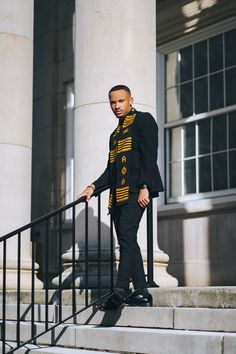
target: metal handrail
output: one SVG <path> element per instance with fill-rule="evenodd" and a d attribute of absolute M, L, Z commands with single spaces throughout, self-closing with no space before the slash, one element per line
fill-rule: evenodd
<path fill-rule="evenodd" d="M 82 197 L 62 207 L 58 208 L 53 211 L 46 214 L 39 218 L 38 218 L 31 222 L 19 228 L 12 231 L 13 232 L 8 233 L 0 238 L 0 242 L 1 242 L 13 236 L 17 233 L 20 233 L 36 225 L 37 224 L 47 220 L 48 219 L 73 207 L 82 202 L 86 200 L 86 197 Z M 104 187 L 106 188 L 101 188 L 96 190 L 93 194 L 94 197 L 97 197 L 99 195 L 104 191 L 108 189 L 108 187 Z"/>
<path fill-rule="evenodd" d="M 97 201 L 98 209 L 97 248 L 97 281 L 98 299 L 89 304 L 88 294 L 89 288 L 89 263 L 88 250 L 89 242 L 88 227 L 89 223 L 88 214 L 88 204 L 85 196 L 67 205 L 57 209 L 17 229 L 1 237 L 0 241 L 3 245 L 2 296 L 2 315 L 1 326 L 2 354 L 6 354 L 7 335 L 7 313 L 6 309 L 7 303 L 6 299 L 7 289 L 7 241 L 13 237 L 17 237 L 17 309 L 16 314 L 17 318 L 16 329 L 16 346 L 7 352 L 12 353 L 19 348 L 26 344 L 34 342 L 37 338 L 72 318 L 76 324 L 76 316 L 89 307 L 98 303 L 103 297 L 102 293 L 101 272 L 101 193 L 108 188 L 102 188 L 94 192 L 93 196 L 98 197 Z M 44 225 L 45 229 L 45 242 L 46 246 L 44 262 L 46 276 L 44 285 L 45 297 L 45 327 L 44 331 L 38 334 L 35 330 L 35 324 L 36 322 L 34 309 L 35 301 L 35 245 L 36 241 L 34 237 L 32 239 L 32 260 L 31 283 L 31 337 L 26 341 L 22 342 L 21 337 L 21 325 L 20 303 L 21 281 L 21 233 L 27 230 L 31 230 L 31 235 L 35 235 L 35 228 L 39 225 Z M 72 314 L 65 319 L 62 319 L 62 291 L 64 288 L 62 277 L 62 260 L 60 256 L 59 258 L 58 312 L 58 320 L 56 324 L 49 327 L 48 309 L 49 305 L 49 283 L 48 279 L 49 271 L 49 226 L 51 218 L 58 217 L 58 252 L 61 256 L 62 250 L 62 227 L 63 223 L 62 218 L 64 212 L 69 209 L 72 209 L 72 260 L 71 285 L 72 297 Z M 76 276 L 76 267 L 75 246 L 76 242 L 75 233 L 75 206 L 85 201 L 85 241 L 84 272 L 85 284 L 84 288 L 85 294 L 85 302 L 83 310 L 76 311 L 76 288 L 75 284 Z M 156 286 L 153 280 L 153 251 L 152 200 L 147 208 L 147 286 L 152 287 Z M 114 261 L 112 215 L 110 215 L 110 280 L 109 293 L 113 291 L 113 285 L 114 271 L 113 267 Z"/>

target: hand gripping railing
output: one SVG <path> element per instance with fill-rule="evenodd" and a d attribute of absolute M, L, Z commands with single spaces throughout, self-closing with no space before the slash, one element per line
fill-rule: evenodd
<path fill-rule="evenodd" d="M 89 300 L 89 222 L 88 204 L 84 197 L 67 205 L 45 215 L 32 222 L 17 229 L 0 238 L 0 243 L 2 254 L 2 289 L 1 293 L 2 301 L 2 312 L 0 321 L 1 331 L 2 354 L 8 353 L 12 353 L 19 348 L 29 343 L 36 343 L 36 339 L 49 331 L 51 331 L 61 324 L 71 319 L 76 323 L 76 316 L 89 307 L 96 305 L 105 296 L 102 284 L 102 253 L 101 200 L 101 193 L 106 189 L 99 189 L 94 194 L 97 198 L 97 272 L 96 276 L 97 282 L 96 300 Z M 63 270 L 62 257 L 63 223 L 65 214 L 68 210 L 72 210 L 71 232 L 72 270 L 69 279 L 69 287 L 71 289 L 71 305 L 72 313 L 67 317 L 63 316 L 62 307 L 62 290 L 68 287 L 62 276 Z M 84 307 L 78 311 L 76 301 L 76 206 L 85 201 L 84 232 L 84 290 Z M 36 242 L 41 237 L 45 237 L 45 242 L 44 267 L 45 271 L 44 284 L 44 319 L 40 321 L 44 322 L 44 330 L 39 333 L 36 325 L 39 320 L 35 315 L 36 295 L 35 284 Z M 18 239 L 16 242 L 17 246 L 16 293 L 15 336 L 12 340 L 7 330 L 12 333 L 11 325 L 13 320 L 8 314 L 7 266 L 8 258 L 7 254 L 8 242 L 14 238 Z M 22 278 L 21 280 L 22 242 L 23 232 L 29 231 L 31 235 L 32 252 L 31 267 L 31 287 L 30 291 L 31 295 L 30 304 L 25 314 L 21 314 L 21 291 Z M 58 286 L 56 290 L 54 286 L 54 296 L 56 292 L 57 308 L 57 315 L 52 324 L 52 319 L 49 319 L 49 309 L 52 299 L 49 298 L 52 291 L 52 287 L 49 282 L 49 267 L 50 263 L 49 246 L 50 237 L 52 229 L 57 234 L 59 259 L 58 264 Z M 153 221 L 152 200 L 147 208 L 147 287 L 153 287 L 157 286 L 153 280 Z M 113 238 L 112 215 L 110 215 L 110 238 L 109 261 L 110 283 L 106 288 L 110 294 L 113 290 L 114 268 L 114 247 Z M 31 329 L 29 338 L 25 341 L 25 334 L 23 340 L 21 324 L 24 319 L 30 324 Z M 29 320 L 29 312 L 31 316 Z"/>

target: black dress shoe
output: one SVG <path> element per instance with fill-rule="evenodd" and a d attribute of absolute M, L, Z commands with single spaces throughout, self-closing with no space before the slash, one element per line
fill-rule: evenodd
<path fill-rule="evenodd" d="M 149 293 L 143 293 L 138 291 L 134 291 L 131 295 L 126 298 L 125 303 L 126 305 L 133 306 L 138 306 L 151 307 L 152 305 L 153 300 L 152 299 L 152 295 Z"/>
<path fill-rule="evenodd" d="M 124 306 L 124 302 L 125 300 L 123 296 L 116 292 L 114 292 L 106 298 L 98 307 L 99 310 L 106 311 L 116 311 L 120 309 Z"/>

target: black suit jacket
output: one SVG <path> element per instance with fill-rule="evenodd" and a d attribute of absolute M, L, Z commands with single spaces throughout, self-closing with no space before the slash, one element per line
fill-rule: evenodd
<path fill-rule="evenodd" d="M 154 197 L 158 196 L 159 192 L 164 190 L 157 163 L 158 135 L 158 127 L 156 122 L 150 113 L 138 112 L 138 110 L 133 126 L 133 144 L 131 154 L 129 170 L 130 171 L 129 184 L 131 192 L 138 192 L 142 184 L 147 184 L 151 196 Z M 93 183 L 97 189 L 102 188 L 113 188 L 110 176 L 110 169 L 109 158 L 108 160 L 107 167 L 100 177 L 95 181 Z M 110 141 L 109 148 L 112 149 L 111 142 L 111 136 Z"/>

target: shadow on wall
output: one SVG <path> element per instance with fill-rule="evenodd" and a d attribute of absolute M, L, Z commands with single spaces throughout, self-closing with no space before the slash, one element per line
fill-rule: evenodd
<path fill-rule="evenodd" d="M 236 282 L 236 260 L 235 256 L 236 238 L 236 223 L 235 212 L 218 212 L 213 210 L 209 212 L 188 213 L 187 208 L 183 214 L 173 217 L 159 217 L 159 246 L 170 256 L 169 267 L 169 272 L 179 280 L 179 286 L 235 286 Z"/>
<path fill-rule="evenodd" d="M 235 211 L 232 210 L 232 212 L 217 213 L 209 216 L 209 234 L 210 236 L 209 241 L 210 277 L 211 285 L 217 285 L 224 286 L 222 285 L 232 286 L 236 286 L 236 259 L 235 255 L 236 243 L 236 218 Z"/>
<path fill-rule="evenodd" d="M 184 259 L 183 248 L 183 227 L 181 218 L 163 218 L 158 215 L 158 242 L 160 249 L 169 255 L 168 271 L 172 276 L 178 279 L 178 286 L 185 286 L 184 268 L 184 264 L 183 259 Z"/>
<path fill-rule="evenodd" d="M 50 288 L 57 288 L 59 285 L 59 277 L 60 269 L 62 269 L 62 289 L 71 289 L 73 282 L 73 270 L 75 270 L 75 288 L 84 289 L 87 281 L 88 289 L 97 289 L 99 283 L 102 289 L 110 289 L 111 283 L 111 266 L 115 278 L 117 272 L 115 264 L 115 236 L 112 241 L 113 249 L 111 253 L 111 242 L 110 227 L 106 223 L 101 221 L 101 249 L 99 254 L 98 235 L 98 217 L 94 215 L 94 209 L 88 206 L 88 251 L 86 254 L 85 223 L 85 210 L 84 203 L 76 206 L 75 233 L 75 246 L 74 250 L 75 260 L 74 269 L 73 266 L 73 244 L 72 221 L 64 221 L 62 227 L 61 233 L 62 237 L 61 250 L 59 239 L 60 235 L 59 226 L 54 217 L 50 226 L 49 239 L 47 244 L 46 237 L 45 223 L 41 225 L 38 231 L 37 250 L 37 260 L 40 266 L 39 273 L 39 277 L 44 283 L 47 279 Z M 85 277 L 85 271 L 86 267 L 88 271 L 88 278 Z M 49 261 L 47 276 L 47 254 Z"/>
<path fill-rule="evenodd" d="M 75 226 L 77 243 L 76 244 L 75 256 L 76 262 L 75 266 L 76 268 L 76 287 L 81 289 L 85 288 L 86 284 L 85 271 L 87 267 L 88 271 L 88 287 L 91 289 L 97 289 L 99 280 L 98 276 L 99 274 L 99 266 L 101 276 L 100 280 L 102 288 L 110 288 L 111 282 L 111 273 L 112 275 L 111 267 L 113 267 L 113 274 L 116 274 L 115 264 L 111 261 L 115 259 L 115 253 L 114 249 L 115 241 L 114 236 L 111 243 L 110 226 L 101 221 L 101 233 L 100 246 L 99 248 L 98 233 L 98 217 L 94 215 L 94 210 L 92 207 L 88 207 L 88 239 L 87 243 L 88 247 L 88 251 L 86 255 L 86 239 L 85 220 L 86 216 L 85 209 L 81 210 L 77 216 Z M 63 254 L 64 271 L 65 277 L 64 286 L 71 279 L 72 261 L 72 247 L 67 252 Z M 113 249 L 111 255 L 111 244 L 113 244 Z M 87 265 L 86 264 L 86 256 L 87 258 Z M 100 254 L 98 253 L 100 248 Z M 100 266 L 99 263 L 99 258 L 100 260 Z M 69 275 L 67 276 L 68 271 Z"/>

